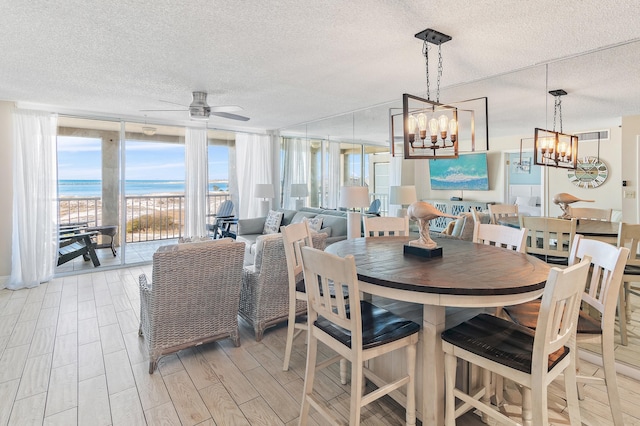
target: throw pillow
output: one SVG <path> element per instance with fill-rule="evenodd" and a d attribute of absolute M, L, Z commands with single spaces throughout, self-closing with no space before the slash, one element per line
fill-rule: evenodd
<path fill-rule="evenodd" d="M 270 210 L 268 215 L 265 221 L 265 224 L 263 230 L 263 234 L 274 234 L 279 232 L 280 225 L 283 216 L 283 212 L 281 212 Z"/>
<path fill-rule="evenodd" d="M 332 228 L 330 227 L 324 227 L 326 228 L 322 228 L 317 232 L 319 233 L 323 233 L 327 235 L 327 237 L 329 237 L 331 236 Z"/>
<path fill-rule="evenodd" d="M 303 218 L 303 221 L 308 223 L 309 227 L 311 230 L 317 232 L 321 230 L 323 219 L 322 217 L 306 218 L 307 217 Z"/>

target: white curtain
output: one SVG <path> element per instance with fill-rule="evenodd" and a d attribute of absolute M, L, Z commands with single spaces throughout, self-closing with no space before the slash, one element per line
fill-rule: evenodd
<path fill-rule="evenodd" d="M 390 156 L 389 187 L 394 186 L 402 186 L 402 173 L 403 155 Z M 388 215 L 393 217 L 397 216 L 397 211 L 403 206 L 389 204 L 389 210 Z"/>
<path fill-rule="evenodd" d="M 201 237 L 207 235 L 206 223 L 207 203 L 208 181 L 207 138 L 207 130 L 202 128 L 187 128 L 185 142 L 185 237 Z"/>
<path fill-rule="evenodd" d="M 333 209 L 337 209 L 340 191 L 340 187 L 342 186 L 340 170 L 340 143 L 334 142 L 327 142 L 328 146 L 328 155 L 327 178 L 326 180 L 327 184 L 327 188 L 325 188 L 325 192 L 327 195 L 326 204 L 327 208 Z"/>
<path fill-rule="evenodd" d="M 237 211 L 239 218 L 250 218 L 257 217 L 260 213 L 260 200 L 254 196 L 255 184 L 274 184 L 273 170 L 272 166 L 274 158 L 274 149 L 272 139 L 269 135 L 261 135 L 238 133 L 236 136 L 236 171 L 238 184 L 239 204 Z M 278 186 L 274 185 L 274 194 Z"/>
<path fill-rule="evenodd" d="M 283 207 L 287 209 L 295 209 L 296 197 L 291 197 L 291 184 L 309 184 L 310 172 L 309 168 L 311 155 L 310 150 L 310 143 L 308 139 L 293 138 L 284 140 L 284 156 L 283 185 L 282 189 L 283 199 Z"/>
<path fill-rule="evenodd" d="M 12 269 L 7 288 L 11 289 L 32 288 L 53 278 L 57 262 L 58 232 L 57 199 L 57 161 L 56 140 L 57 116 L 49 113 L 16 109 L 13 113 L 13 219 L 12 246 Z"/>

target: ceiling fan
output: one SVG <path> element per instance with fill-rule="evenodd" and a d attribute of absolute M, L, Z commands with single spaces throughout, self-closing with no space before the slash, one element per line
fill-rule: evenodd
<path fill-rule="evenodd" d="M 207 93 L 202 91 L 194 91 L 192 94 L 193 99 L 191 104 L 187 106 L 167 101 L 160 101 L 182 106 L 186 109 L 174 110 L 140 110 L 144 111 L 188 111 L 191 119 L 196 120 L 208 120 L 211 114 L 217 116 L 230 119 L 244 121 L 249 121 L 248 117 L 243 116 L 231 113 L 237 111 L 242 111 L 241 107 L 232 105 L 224 106 L 209 106 L 207 102 Z"/>

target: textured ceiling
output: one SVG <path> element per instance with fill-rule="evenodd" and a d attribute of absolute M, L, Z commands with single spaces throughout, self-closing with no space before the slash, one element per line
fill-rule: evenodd
<path fill-rule="evenodd" d="M 187 112 L 140 112 L 145 109 L 175 109 L 169 102 L 189 105 L 193 89 L 209 92 L 209 105 L 240 105 L 251 121 L 242 123 L 215 117 L 208 122 L 210 128 L 258 130 L 282 128 L 380 104 L 380 111 L 388 110 L 390 101 L 399 102 L 403 92 L 424 95 L 426 87 L 422 42 L 413 35 L 429 26 L 454 37 L 443 46 L 442 102 L 488 96 L 491 137 L 522 134 L 551 121 L 554 100 L 545 90 L 563 88 L 570 94 L 563 99 L 565 132 L 615 126 L 623 115 L 640 114 L 640 9 L 636 1 L 566 0 L 487 0 L 413 1 L 382 0 L 320 1 L 314 0 L 248 1 L 81 0 L 15 2 L 0 0 L 0 99 L 71 112 L 120 117 L 168 123 L 188 123 Z M 384 115 L 371 115 L 363 123 L 362 138 L 386 138 L 387 121 Z M 434 92 L 436 55 L 433 49 L 431 75 Z"/>

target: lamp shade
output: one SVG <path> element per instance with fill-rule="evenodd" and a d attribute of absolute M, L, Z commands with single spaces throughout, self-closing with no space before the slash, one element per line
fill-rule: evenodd
<path fill-rule="evenodd" d="M 256 184 L 254 190 L 254 196 L 257 198 L 272 198 L 275 196 L 274 189 L 272 184 Z"/>
<path fill-rule="evenodd" d="M 297 184 L 292 184 L 291 187 L 291 191 L 290 193 L 291 197 L 306 197 L 309 195 L 308 192 L 308 188 L 306 183 L 299 183 Z"/>
<path fill-rule="evenodd" d="M 416 188 L 412 185 L 407 185 L 403 186 L 390 186 L 390 199 L 389 203 L 393 205 L 408 205 L 418 200 L 417 199 Z"/>
<path fill-rule="evenodd" d="M 346 208 L 359 208 L 368 206 L 370 202 L 368 188 L 363 186 L 345 186 L 341 188 L 340 193 L 339 206 Z"/>

